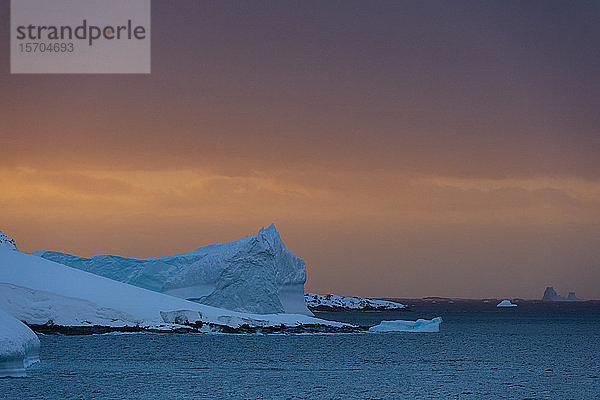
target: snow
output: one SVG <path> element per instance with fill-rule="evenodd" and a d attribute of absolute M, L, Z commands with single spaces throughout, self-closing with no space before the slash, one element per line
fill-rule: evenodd
<path fill-rule="evenodd" d="M 39 354 L 40 342 L 36 334 L 23 323 L 1 309 L 0 310 L 0 377 L 22 377 L 26 376 L 25 369 L 32 364 L 39 361 Z"/>
<path fill-rule="evenodd" d="M 387 321 L 383 321 L 378 325 L 369 328 L 369 332 L 375 332 L 379 333 L 384 332 L 439 332 L 439 328 L 442 321 L 442 317 L 437 317 L 430 320 L 422 319 L 418 319 L 415 321 L 397 320 Z"/>
<path fill-rule="evenodd" d="M 192 252 L 145 259 L 128 258 L 112 255 L 97 255 L 89 257 L 81 257 L 53 251 L 38 251 L 33 254 L 68 266 L 147 289 L 172 295 L 204 304 L 236 311 L 260 314 L 284 313 L 295 313 L 312 315 L 304 303 L 304 284 L 306 280 L 306 266 L 304 261 L 297 257 L 286 248 L 275 226 L 271 225 L 267 228 L 263 228 L 255 235 L 246 236 L 232 242 L 202 247 Z"/>
<path fill-rule="evenodd" d="M 517 304 L 512 304 L 510 300 L 503 300 L 496 306 L 501 308 L 504 307 L 517 307 Z"/>
<path fill-rule="evenodd" d="M 160 313 L 176 312 L 196 313 L 200 322 L 238 327 L 243 324 L 254 326 L 296 326 L 302 324 L 313 324 L 333 326 L 345 326 L 346 324 L 327 321 L 300 314 L 258 314 L 237 312 L 218 308 L 182 299 L 113 280 L 17 251 L 0 248 L 0 307 L 15 317 L 31 324 L 44 324 L 50 321 L 56 325 L 75 326 L 97 325 L 112 326 L 128 326 L 155 327 L 169 324 L 172 319 L 168 313 L 165 319 Z"/>
<path fill-rule="evenodd" d="M 388 310 L 396 310 L 405 308 L 406 306 L 402 304 L 390 301 L 367 299 L 360 297 L 343 296 L 332 294 L 323 295 L 319 294 L 309 293 L 305 295 L 306 305 L 310 308 L 318 308 L 319 306 L 329 308 L 351 310 L 363 310 L 367 309 Z"/>

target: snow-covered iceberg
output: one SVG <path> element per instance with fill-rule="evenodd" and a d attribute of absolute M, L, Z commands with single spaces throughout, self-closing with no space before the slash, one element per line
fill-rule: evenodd
<path fill-rule="evenodd" d="M 553 287 L 547 287 L 544 292 L 542 299 L 543 302 L 551 302 L 580 301 L 586 301 L 586 300 L 578 298 L 574 292 L 570 292 L 567 298 L 561 296 L 555 291 Z"/>
<path fill-rule="evenodd" d="M 442 321 L 442 317 L 437 317 L 430 320 L 422 319 L 418 319 L 415 321 L 397 320 L 387 321 L 383 321 L 378 325 L 369 328 L 369 332 L 376 332 L 380 333 L 391 332 L 439 332 L 439 328 Z"/>
<path fill-rule="evenodd" d="M 370 310 L 399 310 L 407 308 L 403 304 L 390 301 L 369 299 L 356 296 L 343 296 L 332 294 L 323 295 L 319 294 L 309 293 L 305 295 L 305 301 L 307 306 L 310 310 L 317 311 L 355 310 L 359 310 L 363 311 Z"/>
<path fill-rule="evenodd" d="M 232 242 L 202 247 L 192 252 L 145 259 L 128 258 L 112 255 L 97 255 L 89 257 L 81 257 L 53 251 L 39 251 L 32 254 L 55 262 L 142 288 L 164 293 L 204 304 L 236 311 L 260 314 L 285 313 L 297 313 L 311 315 L 304 302 L 304 284 L 306 280 L 306 263 L 287 249 L 274 225 L 263 228 L 255 235 L 246 236 Z"/>
<path fill-rule="evenodd" d="M 0 309 L 0 377 L 22 377 L 26 376 L 25 369 L 32 364 L 39 361 L 39 354 L 40 342 L 37 336 L 31 329 L 11 315 Z"/>
<path fill-rule="evenodd" d="M 511 301 L 509 300 L 502 300 L 498 305 L 497 303 L 497 307 L 501 308 L 510 307 L 517 307 L 517 304 L 511 303 Z"/>
<path fill-rule="evenodd" d="M 95 325 L 119 327 L 124 326 L 159 327 L 169 330 L 178 317 L 172 312 L 183 313 L 189 323 L 210 324 L 235 328 L 242 326 L 257 327 L 282 326 L 293 327 L 311 325 L 341 327 L 349 325 L 319 319 L 301 314 L 258 314 L 235 312 L 190 301 L 113 280 L 5 247 L 0 247 L 0 307 L 18 319 L 34 325 L 48 324 L 62 326 L 91 326 Z"/>

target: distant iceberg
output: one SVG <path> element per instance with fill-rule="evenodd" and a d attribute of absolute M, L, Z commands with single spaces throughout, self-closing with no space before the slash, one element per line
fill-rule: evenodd
<path fill-rule="evenodd" d="M 569 301 L 587 301 L 584 299 L 577 298 L 575 292 L 569 292 L 567 299 Z"/>
<path fill-rule="evenodd" d="M 369 332 L 383 333 L 388 332 L 439 332 L 439 327 L 442 321 L 442 317 L 437 317 L 430 320 L 422 319 L 418 319 L 415 321 L 397 320 L 387 321 L 383 321 L 378 325 L 369 328 Z"/>
<path fill-rule="evenodd" d="M 25 369 L 32 364 L 39 361 L 39 354 L 40 342 L 36 334 L 23 323 L 1 309 L 0 310 L 0 377 L 22 377 L 26 376 Z"/>
<path fill-rule="evenodd" d="M 509 300 L 503 300 L 496 306 L 501 308 L 506 307 L 517 307 L 517 304 L 511 303 L 511 301 Z"/>
<path fill-rule="evenodd" d="M 543 302 L 555 302 L 576 301 L 574 302 L 581 301 L 587 301 L 583 299 L 577 298 L 575 292 L 570 292 L 567 298 L 561 296 L 555 291 L 553 287 L 547 287 L 544 292 L 542 299 Z"/>

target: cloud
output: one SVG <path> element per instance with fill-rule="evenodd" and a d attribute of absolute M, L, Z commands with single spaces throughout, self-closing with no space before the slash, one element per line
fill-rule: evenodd
<path fill-rule="evenodd" d="M 416 222 L 420 221 L 429 223 L 516 220 L 528 219 L 533 222 L 598 220 L 600 206 L 600 181 L 589 181 L 540 179 L 536 180 L 490 180 L 455 178 L 432 178 L 427 176 L 401 175 L 383 171 L 375 175 L 360 173 L 320 173 L 316 171 L 254 172 L 245 176 L 228 176 L 204 170 L 130 171 L 56 171 L 48 172 L 25 168 L 5 169 L 0 170 L 0 183 L 3 188 L 2 203 L 7 210 L 20 215 L 37 214 L 41 212 L 57 212 L 61 214 L 112 215 L 126 215 L 134 213 L 161 216 L 187 216 L 191 219 L 215 216 L 244 219 L 248 215 L 285 218 L 303 218 L 315 221 L 379 221 L 383 223 Z"/>
<path fill-rule="evenodd" d="M 54 249 L 80 254 L 113 253 L 138 257 L 154 256 L 191 250 L 206 244 L 233 240 L 275 221 L 292 251 L 307 259 L 309 267 L 309 289 L 369 295 L 503 295 L 496 287 L 516 287 L 513 281 L 522 282 L 513 293 L 533 293 L 545 284 L 545 278 L 577 285 L 592 296 L 595 289 L 585 283 L 594 280 L 597 251 L 590 243 L 600 225 L 600 182 L 567 179 L 499 180 L 421 176 L 382 171 L 375 175 L 303 170 L 271 171 L 253 171 L 245 175 L 224 175 L 208 170 L 100 170 L 75 172 L 68 170 L 47 172 L 28 168 L 0 169 L 0 220 L 3 230 L 13 235 L 23 250 Z M 561 271 L 566 264 L 581 271 L 582 280 L 568 278 Z M 478 288 L 464 288 L 464 282 L 467 276 Z M 365 265 L 374 273 L 364 277 Z M 498 270 L 509 271 L 510 278 L 499 274 Z M 432 282 L 432 274 L 444 278 Z"/>

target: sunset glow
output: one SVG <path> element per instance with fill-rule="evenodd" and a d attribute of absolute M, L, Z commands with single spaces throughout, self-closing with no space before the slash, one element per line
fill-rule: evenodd
<path fill-rule="evenodd" d="M 8 3 L 1 4 L 0 127 L 0 229 L 14 238 L 22 251 L 50 249 L 83 255 L 107 253 L 146 257 L 175 253 L 242 237 L 274 222 L 290 250 L 307 261 L 309 291 L 372 296 L 505 296 L 539 298 L 546 286 L 575 289 L 582 298 L 600 298 L 600 131 L 597 102 L 599 56 L 596 46 L 580 37 L 598 37 L 600 26 L 590 17 L 573 15 L 559 7 L 535 9 L 519 3 L 445 5 L 432 8 L 418 2 L 364 10 L 361 2 L 284 4 L 276 2 L 247 9 L 219 3 L 179 2 L 177 9 L 159 1 L 153 2 L 153 19 L 152 75 L 9 75 L 8 70 Z M 598 3 L 582 5 L 597 11 Z"/>

